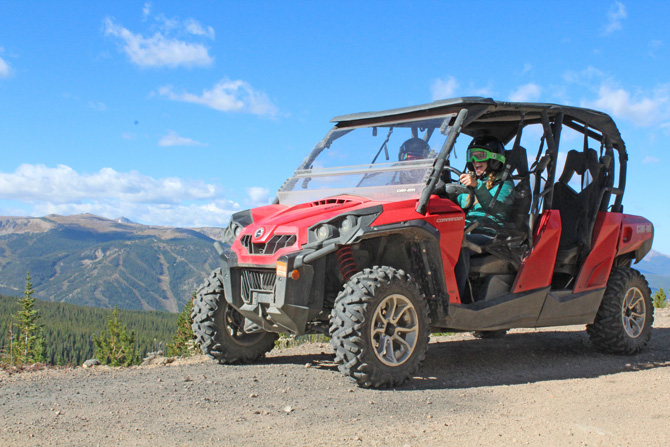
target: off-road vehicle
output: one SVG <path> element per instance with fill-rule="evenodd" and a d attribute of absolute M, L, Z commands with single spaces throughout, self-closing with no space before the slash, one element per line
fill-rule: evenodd
<path fill-rule="evenodd" d="M 341 372 L 363 387 L 399 386 L 416 372 L 425 357 L 430 332 L 473 331 L 480 337 L 499 336 L 511 328 L 584 324 L 594 347 L 609 353 L 634 354 L 643 349 L 650 337 L 654 311 L 646 279 L 630 265 L 641 260 L 651 248 L 654 227 L 646 218 L 624 214 L 622 202 L 626 180 L 627 151 L 616 125 L 607 114 L 588 109 L 550 104 L 501 102 L 487 98 L 465 97 L 379 112 L 359 113 L 333 118 L 334 125 L 279 190 L 273 204 L 233 214 L 223 241 L 215 244 L 223 263 L 198 291 L 192 315 L 194 332 L 204 352 L 221 363 L 244 363 L 256 360 L 272 349 L 279 334 L 328 334 Z M 505 176 L 516 184 L 510 221 L 495 228 L 496 238 L 484 247 L 469 243 L 466 233 L 485 230 L 487 219 L 466 228 L 465 213 L 455 202 L 456 196 L 472 191 L 458 183 L 470 139 L 484 135 L 495 136 L 506 145 Z M 463 246 L 474 251 L 465 291 L 460 295 L 454 269 Z M 428 149 L 418 159 L 406 149 L 419 138 Z"/>

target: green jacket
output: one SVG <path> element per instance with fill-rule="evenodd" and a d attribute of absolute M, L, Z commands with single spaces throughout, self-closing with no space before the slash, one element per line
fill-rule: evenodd
<path fill-rule="evenodd" d="M 496 224 L 501 225 L 509 219 L 510 209 L 514 199 L 514 184 L 511 180 L 507 180 L 492 187 L 490 190 L 486 188 L 486 181 L 478 180 L 478 185 L 474 190 L 475 204 L 466 211 L 466 227 L 476 221 L 481 220 L 485 217 L 494 221 Z M 458 205 L 463 208 L 467 207 L 469 194 L 460 194 L 457 198 Z M 497 196 L 495 202 L 494 199 L 499 188 L 501 189 Z"/>

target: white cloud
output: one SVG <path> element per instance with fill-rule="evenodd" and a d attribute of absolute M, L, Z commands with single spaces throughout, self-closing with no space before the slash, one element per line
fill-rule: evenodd
<path fill-rule="evenodd" d="M 184 24 L 186 31 L 193 35 L 206 37 L 210 39 L 215 39 L 215 33 L 214 29 L 210 26 L 205 28 L 196 20 L 192 18 L 185 20 Z"/>
<path fill-rule="evenodd" d="M 90 213 L 109 218 L 126 217 L 134 221 L 147 224 L 192 227 L 197 226 L 224 226 L 232 213 L 240 210 L 240 205 L 235 201 L 225 197 L 221 188 L 201 181 L 193 181 L 176 178 L 155 179 L 134 171 L 122 173 L 106 167 L 93 174 L 80 174 L 68 166 L 60 165 L 54 168 L 38 165 L 23 164 L 12 173 L 0 173 L 0 200 L 21 201 L 32 207 L 28 213 L 13 209 L 11 215 L 24 215 L 41 216 L 49 214 L 60 214 L 64 215 Z M 249 197 L 263 201 L 262 188 L 252 188 Z"/>
<path fill-rule="evenodd" d="M 0 78 L 6 78 L 10 76 L 12 70 L 11 69 L 10 65 L 1 57 L 0 58 Z M 0 52 L 1 52 L 5 49 L 2 47 L 0 47 Z"/>
<path fill-rule="evenodd" d="M 489 85 L 485 87 L 477 87 L 471 86 L 469 90 L 470 91 L 476 96 L 489 97 L 495 96 L 495 90 L 494 90 L 492 85 Z"/>
<path fill-rule="evenodd" d="M 176 132 L 170 130 L 167 135 L 163 136 L 158 142 L 159 146 L 163 147 L 176 146 L 206 146 L 205 144 L 191 139 L 179 136 Z"/>
<path fill-rule="evenodd" d="M 250 200 L 255 206 L 264 205 L 268 204 L 269 200 L 270 192 L 267 188 L 259 187 L 251 187 L 246 189 L 248 196 Z"/>
<path fill-rule="evenodd" d="M 453 97 L 459 86 L 458 82 L 452 75 L 445 80 L 441 79 L 436 79 L 431 86 L 431 94 L 434 101 L 436 100 L 449 98 Z"/>
<path fill-rule="evenodd" d="M 627 17 L 627 11 L 625 5 L 618 1 L 613 3 L 607 13 L 607 23 L 605 24 L 604 31 L 605 34 L 609 34 L 622 29 L 621 21 Z"/>
<path fill-rule="evenodd" d="M 65 164 L 53 168 L 42 165 L 23 164 L 16 169 L 14 173 L 0 173 L 0 199 L 48 202 L 60 204 L 78 202 L 91 199 L 105 199 L 136 203 L 156 203 L 165 204 L 178 203 L 185 200 L 201 200 L 215 198 L 219 192 L 216 186 L 199 181 L 190 181 L 172 177 L 157 179 L 144 175 L 136 171 L 122 173 L 110 168 L 104 168 L 93 174 L 80 174 Z"/>
<path fill-rule="evenodd" d="M 648 51 L 649 56 L 653 57 L 654 59 L 656 56 L 656 50 L 660 49 L 663 45 L 663 41 L 659 40 L 652 40 L 648 43 L 649 53 Z"/>
<path fill-rule="evenodd" d="M 210 90 L 204 89 L 201 95 L 189 93 L 174 93 L 172 86 L 164 86 L 159 89 L 159 94 L 166 97 L 171 100 L 180 101 L 204 105 L 213 109 L 226 112 L 242 112 L 263 115 L 275 116 L 278 112 L 277 108 L 269 99 L 265 93 L 253 89 L 249 83 L 241 80 L 234 80 L 223 79 Z"/>
<path fill-rule="evenodd" d="M 108 218 L 113 219 L 123 216 L 135 222 L 151 225 L 158 225 L 182 227 L 202 227 L 206 226 L 221 227 L 226 226 L 232 214 L 240 210 L 240 206 L 236 202 L 228 200 L 217 200 L 200 204 L 165 204 L 161 205 L 128 203 L 113 201 L 95 201 L 83 203 L 67 204 L 56 204 L 48 202 L 39 202 L 32 208 L 31 216 L 44 216 L 50 214 L 71 215 L 76 214 L 89 213 Z"/>
<path fill-rule="evenodd" d="M 183 66 L 187 67 L 198 66 L 208 66 L 212 64 L 213 60 L 208 53 L 208 49 L 204 45 L 171 38 L 159 32 L 150 37 L 145 37 L 140 34 L 136 34 L 107 18 L 104 22 L 105 26 L 105 34 L 118 38 L 124 43 L 123 50 L 133 63 L 141 67 L 173 67 Z"/>
<path fill-rule="evenodd" d="M 528 83 L 519 87 L 512 92 L 509 97 L 510 101 L 517 102 L 532 102 L 537 101 L 540 97 L 542 88 L 536 84 L 532 83 Z"/>
<path fill-rule="evenodd" d="M 597 99 L 590 101 L 582 101 L 582 105 L 607 112 L 617 118 L 627 119 L 640 126 L 646 126 L 657 125 L 670 118 L 670 86 L 663 86 L 654 90 L 651 94 L 641 94 L 633 95 L 628 91 L 622 88 L 612 87 L 609 83 L 605 83 L 600 86 Z"/>
<path fill-rule="evenodd" d="M 643 164 L 656 164 L 660 163 L 660 159 L 657 158 L 652 156 L 646 156 L 642 161 Z"/>
<path fill-rule="evenodd" d="M 596 99 L 590 98 L 579 100 L 580 106 L 602 111 L 609 114 L 617 119 L 630 121 L 636 125 L 646 127 L 655 126 L 664 131 L 670 128 L 670 84 L 662 84 L 652 89 L 643 90 L 639 89 L 632 90 L 620 87 L 619 83 L 613 76 L 589 65 L 585 70 L 577 72 L 571 71 L 564 73 L 563 78 L 568 84 L 574 83 L 591 91 Z"/>
<path fill-rule="evenodd" d="M 144 4 L 142 12 L 142 20 L 145 21 L 148 19 L 151 13 L 151 3 L 148 2 Z"/>
<path fill-rule="evenodd" d="M 434 80 L 430 87 L 431 95 L 433 101 L 455 97 L 465 91 L 468 96 L 484 96 L 482 97 L 494 96 L 494 91 L 492 86 L 488 85 L 484 87 L 480 87 L 476 86 L 472 83 L 466 86 L 461 86 L 460 82 L 453 76 L 450 76 L 446 79 L 439 79 Z"/>
<path fill-rule="evenodd" d="M 563 78 L 566 82 L 573 83 L 582 84 L 580 85 L 588 84 L 595 80 L 604 78 L 605 76 L 604 72 L 592 66 L 588 66 L 587 68 L 578 72 L 572 71 L 568 71 L 564 73 Z"/>
<path fill-rule="evenodd" d="M 88 106 L 92 109 L 98 111 L 106 111 L 107 109 L 106 105 L 104 103 L 97 101 L 89 101 Z"/>

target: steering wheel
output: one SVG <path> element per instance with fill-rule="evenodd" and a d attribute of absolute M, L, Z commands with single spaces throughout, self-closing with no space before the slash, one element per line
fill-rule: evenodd
<path fill-rule="evenodd" d="M 459 183 L 450 183 L 445 185 L 445 193 L 450 197 L 456 197 L 461 194 L 468 194 L 468 205 L 462 209 L 466 210 L 470 209 L 474 204 L 474 192 L 473 188 L 467 187 Z M 444 166 L 442 171 L 449 171 L 455 174 L 459 179 L 463 172 L 451 166 Z"/>

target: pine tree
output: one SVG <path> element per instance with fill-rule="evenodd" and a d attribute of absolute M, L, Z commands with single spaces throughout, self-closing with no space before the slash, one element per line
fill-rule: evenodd
<path fill-rule="evenodd" d="M 108 326 L 107 330 L 102 330 L 97 338 L 94 334 L 93 339 L 96 349 L 95 355 L 102 364 L 113 366 L 130 366 L 134 364 L 139 364 L 139 356 L 136 352 L 135 339 L 135 334 L 133 330 L 129 335 L 125 326 L 121 324 L 118 319 L 118 311 L 115 305 L 111 318 L 108 318 Z"/>
<path fill-rule="evenodd" d="M 167 345 L 167 356 L 187 356 L 194 355 L 197 351 L 196 338 L 193 332 L 191 314 L 193 307 L 193 301 L 196 295 L 194 291 L 190 300 L 185 305 L 178 318 L 176 331 L 172 338 L 172 342 Z"/>
<path fill-rule="evenodd" d="M 44 353 L 45 341 L 42 332 L 43 325 L 39 324 L 40 318 L 39 312 L 35 307 L 36 298 L 32 297 L 34 292 L 31 281 L 30 273 L 26 272 L 26 284 L 23 296 L 19 301 L 20 309 L 14 317 L 17 325 L 15 338 L 12 344 L 12 350 L 13 364 L 18 365 L 23 364 L 45 362 Z"/>
<path fill-rule="evenodd" d="M 653 303 L 654 307 L 659 308 L 663 308 L 667 306 L 668 304 L 665 293 L 662 287 L 656 293 L 653 298 Z"/>

